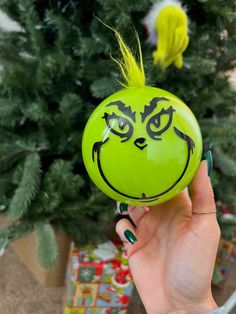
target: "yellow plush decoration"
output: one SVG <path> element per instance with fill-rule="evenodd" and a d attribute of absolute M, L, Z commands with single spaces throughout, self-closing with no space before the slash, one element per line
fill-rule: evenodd
<path fill-rule="evenodd" d="M 188 25 L 187 16 L 185 12 L 178 6 L 174 5 L 170 5 L 161 9 L 156 19 L 156 28 L 158 39 L 157 50 L 153 54 L 154 64 L 159 64 L 163 69 L 167 68 L 170 64 L 174 63 L 177 68 L 182 68 L 183 64 L 183 53 L 186 49 L 188 45 L 189 41 L 189 37 L 187 33 L 188 29 Z"/>

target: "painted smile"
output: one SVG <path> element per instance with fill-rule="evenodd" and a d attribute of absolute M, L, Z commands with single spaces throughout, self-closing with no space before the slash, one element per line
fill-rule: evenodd
<path fill-rule="evenodd" d="M 162 192 L 151 196 L 146 196 L 144 192 L 142 195 L 138 196 L 127 195 L 121 191 L 117 190 L 109 181 L 106 177 L 103 171 L 101 164 L 101 148 L 104 144 L 108 142 L 109 138 L 108 138 L 103 141 L 95 142 L 92 149 L 92 158 L 94 163 L 95 161 L 95 153 L 97 153 L 97 159 L 96 157 L 98 169 L 101 176 L 105 183 L 115 192 L 130 199 L 137 200 L 144 203 L 146 202 L 155 201 L 160 197 L 167 193 L 171 190 L 178 184 L 185 174 L 187 170 L 190 161 L 191 153 L 193 153 L 193 148 L 194 150 L 195 145 L 192 139 L 188 136 L 183 133 L 175 127 L 174 126 L 174 130 L 177 136 L 179 136 L 181 139 L 186 141 L 187 149 L 188 153 L 187 154 L 187 159 L 183 170 L 181 174 L 177 180 L 168 188 Z"/>

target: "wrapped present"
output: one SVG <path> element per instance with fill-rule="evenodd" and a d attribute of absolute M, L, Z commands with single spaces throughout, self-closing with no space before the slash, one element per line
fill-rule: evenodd
<path fill-rule="evenodd" d="M 229 241 L 222 238 L 220 241 L 216 260 L 213 276 L 212 283 L 218 287 L 222 287 L 231 270 L 233 265 L 236 261 L 236 242 L 234 241 Z"/>
<path fill-rule="evenodd" d="M 64 314 L 125 314 L 130 300 L 133 288 L 133 284 L 126 254 L 120 243 L 114 243 L 109 241 L 98 246 L 88 245 L 84 247 L 78 248 L 72 243 L 66 278 L 66 286 Z"/>

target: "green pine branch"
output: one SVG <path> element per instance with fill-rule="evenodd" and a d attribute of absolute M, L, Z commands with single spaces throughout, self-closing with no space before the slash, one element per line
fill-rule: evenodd
<path fill-rule="evenodd" d="M 70 29 L 70 25 L 65 18 L 64 18 L 60 15 L 54 13 L 51 10 L 46 12 L 45 22 L 47 22 L 47 25 L 51 27 L 51 29 L 55 29 L 56 33 L 57 31 L 57 36 L 56 45 L 60 50 L 61 54 L 66 47 L 66 46 Z"/>
<path fill-rule="evenodd" d="M 5 98 L 0 98 L 0 127 L 6 127 L 11 129 L 12 128 L 16 125 L 19 120 L 19 103 L 15 100 L 10 100 L 10 101 Z M 1 129 L 0 132 L 1 134 Z"/>
<path fill-rule="evenodd" d="M 91 86 L 91 91 L 94 97 L 99 98 L 103 98 L 107 97 L 116 91 L 117 91 L 117 89 L 118 83 L 115 81 L 110 79 L 110 77 L 104 77 L 99 79 L 94 81 L 94 82 Z"/>
<path fill-rule="evenodd" d="M 33 202 L 27 215 L 32 219 L 36 219 L 40 217 L 47 217 L 52 216 L 56 218 L 63 215 L 63 211 L 68 213 L 67 206 L 69 204 L 74 203 L 78 214 L 78 204 L 81 197 L 80 190 L 84 183 L 83 179 L 80 175 L 73 174 L 73 166 L 71 162 L 62 160 L 55 160 L 48 171 L 43 178 L 40 185 L 40 190 Z"/>
<path fill-rule="evenodd" d="M 236 175 L 236 161 L 223 152 L 220 147 L 212 147 L 213 151 L 213 153 L 216 157 L 215 158 L 215 162 L 216 164 L 220 169 L 223 174 L 229 177 L 233 177 L 233 179 Z"/>
<path fill-rule="evenodd" d="M 51 269 L 55 266 L 57 259 L 58 255 L 58 251 L 57 242 L 55 237 L 55 233 L 52 227 L 49 223 L 39 222 L 35 225 L 36 236 L 37 242 L 37 249 L 38 259 L 41 266 L 46 269 Z"/>
<path fill-rule="evenodd" d="M 19 223 L 14 223 L 0 229 L 0 240 L 9 239 L 7 240 L 13 241 L 17 240 L 22 237 L 29 233 L 31 233 L 34 229 L 34 222 L 26 221 Z"/>
<path fill-rule="evenodd" d="M 41 99 L 35 99 L 35 101 L 33 102 L 31 101 L 28 105 L 24 113 L 28 120 L 38 123 L 41 125 L 53 125 L 53 122 L 49 112 L 47 109 L 47 104 Z"/>
<path fill-rule="evenodd" d="M 1 142 L 0 149 L 0 173 L 6 172 L 7 171 L 13 168 L 16 164 L 20 162 L 25 155 L 35 149 L 34 145 L 33 145 L 22 140 L 19 140 L 19 137 L 15 134 L 14 138 L 13 136 L 9 141 L 7 141 L 8 137 L 4 138 L 6 139 L 1 139 L 1 133 L 0 135 Z"/>
<path fill-rule="evenodd" d="M 37 56 L 41 56 L 44 52 L 45 45 L 43 35 L 41 32 L 42 24 L 39 18 L 37 13 L 33 2 L 29 0 L 18 0 L 17 3 L 19 11 L 21 22 L 25 27 L 26 31 L 29 33 L 31 42 L 32 44 L 33 51 Z"/>
<path fill-rule="evenodd" d="M 224 217 L 224 214 L 221 218 L 221 223 L 227 225 L 236 226 L 236 216 L 233 215 L 229 217 Z"/>
<path fill-rule="evenodd" d="M 35 197 L 38 191 L 39 187 L 40 180 L 41 166 L 40 156 L 37 152 L 33 152 L 26 157 L 24 165 L 24 169 L 21 182 L 20 182 L 19 186 L 15 192 L 10 204 L 9 209 L 9 215 L 12 220 L 17 220 L 21 218 L 25 215 L 27 211 L 29 206 Z"/>
<path fill-rule="evenodd" d="M 3 174 L 1 174 L 0 179 L 0 199 L 10 191 L 12 184 L 14 173 L 14 171 L 11 171 Z"/>
<path fill-rule="evenodd" d="M 199 121 L 204 138 L 205 142 L 209 142 L 213 141 L 219 145 L 226 147 L 228 144 L 231 147 L 235 145 L 236 129 L 235 127 L 236 123 L 236 116 L 232 116 L 231 118 L 219 118 L 203 119 L 199 120 Z"/>

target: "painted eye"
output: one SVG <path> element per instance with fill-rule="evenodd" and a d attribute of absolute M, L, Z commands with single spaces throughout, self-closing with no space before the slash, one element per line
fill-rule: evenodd
<path fill-rule="evenodd" d="M 128 140 L 132 135 L 133 131 L 133 127 L 130 121 L 127 119 L 123 117 L 119 116 L 114 113 L 111 114 L 105 113 L 103 117 L 105 119 L 107 126 L 112 133 L 122 138 L 123 140 L 120 142 L 124 142 Z"/>
<path fill-rule="evenodd" d="M 160 140 L 159 136 L 169 128 L 172 122 L 173 111 L 174 112 L 175 111 L 172 106 L 167 109 L 162 108 L 162 110 L 158 113 L 153 116 L 148 120 L 146 128 L 147 132 L 151 138 L 158 140 Z"/>

